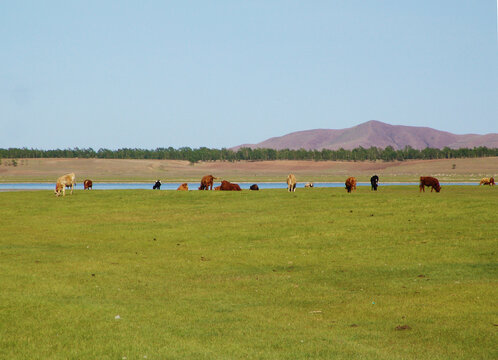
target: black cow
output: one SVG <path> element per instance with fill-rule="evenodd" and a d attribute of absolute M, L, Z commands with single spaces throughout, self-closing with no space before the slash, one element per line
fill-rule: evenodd
<path fill-rule="evenodd" d="M 379 178 L 377 175 L 373 175 L 370 180 L 371 184 L 371 190 L 377 191 L 378 186 Z"/>
<path fill-rule="evenodd" d="M 250 186 L 250 190 L 259 190 L 259 188 L 257 184 L 254 184 Z"/>
<path fill-rule="evenodd" d="M 157 189 L 160 190 L 161 185 L 161 181 L 159 180 L 157 180 L 154 185 L 153 188 L 153 189 Z"/>

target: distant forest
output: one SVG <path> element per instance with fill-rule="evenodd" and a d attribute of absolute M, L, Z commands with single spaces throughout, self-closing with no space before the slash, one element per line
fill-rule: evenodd
<path fill-rule="evenodd" d="M 351 161 L 366 161 L 370 160 L 399 161 L 414 159 L 438 159 L 461 158 L 473 158 L 498 156 L 498 148 L 481 147 L 453 149 L 446 147 L 442 149 L 430 148 L 419 150 L 408 147 L 397 151 L 393 147 L 389 146 L 383 149 L 375 147 L 366 148 L 360 147 L 350 150 L 341 149 L 337 150 L 307 150 L 303 149 L 297 150 L 284 149 L 280 150 L 260 148 L 255 149 L 247 148 L 241 148 L 237 151 L 224 148 L 220 149 L 212 149 L 204 147 L 193 149 L 189 147 L 183 147 L 176 149 L 171 147 L 152 150 L 129 148 L 124 148 L 116 150 L 84 148 L 45 150 L 22 148 L 16 148 L 0 149 L 0 158 L 18 159 L 29 158 L 87 158 L 110 159 L 138 159 L 185 160 L 195 163 L 201 161 L 239 161 L 243 160 L 252 161 L 278 160 Z"/>

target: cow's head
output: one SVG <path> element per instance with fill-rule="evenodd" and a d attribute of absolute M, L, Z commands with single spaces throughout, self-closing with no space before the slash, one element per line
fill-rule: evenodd
<path fill-rule="evenodd" d="M 55 187 L 55 189 L 54 193 L 58 196 L 60 195 L 60 193 L 63 189 L 63 185 L 59 183 L 57 183 Z"/>
<path fill-rule="evenodd" d="M 442 187 L 438 184 L 437 183 L 435 187 L 434 187 L 436 192 L 438 192 L 436 193 L 440 192 L 441 188 Z"/>

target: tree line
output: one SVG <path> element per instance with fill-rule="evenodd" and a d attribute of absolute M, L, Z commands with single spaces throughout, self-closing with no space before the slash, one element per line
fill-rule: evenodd
<path fill-rule="evenodd" d="M 6 149 L 0 148 L 0 158 L 81 158 L 118 159 L 155 159 L 186 160 L 192 163 L 203 161 L 259 161 L 274 160 L 353 161 L 372 161 L 376 160 L 393 161 L 401 161 L 415 159 L 428 159 L 474 158 L 498 156 L 498 148 L 479 147 L 454 149 L 446 147 L 439 149 L 435 148 L 415 149 L 409 146 L 397 150 L 389 146 L 383 149 L 375 147 L 366 148 L 360 147 L 349 150 L 345 149 L 331 150 L 327 149 L 317 150 L 308 150 L 302 149 L 296 150 L 286 149 L 278 150 L 266 148 L 259 148 L 253 149 L 246 147 L 241 148 L 236 151 L 224 148 L 218 149 L 203 147 L 193 149 L 189 147 L 173 148 L 157 148 L 152 150 L 133 148 L 125 148 L 114 150 L 101 148 L 96 151 L 91 148 L 81 148 L 46 150 L 22 148 L 10 148 Z"/>

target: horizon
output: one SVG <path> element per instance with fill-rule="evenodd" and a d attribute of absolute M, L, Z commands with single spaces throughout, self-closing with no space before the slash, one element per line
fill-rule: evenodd
<path fill-rule="evenodd" d="M 231 148 L 243 144 L 253 144 L 295 132 L 319 129 L 346 129 L 374 119 L 390 125 L 425 127 L 458 135 L 498 133 L 498 45 L 497 3 L 440 0 L 436 2 L 320 1 L 308 4 L 295 1 L 276 0 L 235 3 L 226 1 L 171 4 L 158 1 L 106 3 L 96 2 L 9 2 L 0 5 L 0 123 L 0 148 L 64 149 L 85 148 L 97 149 L 190 147 Z"/>

